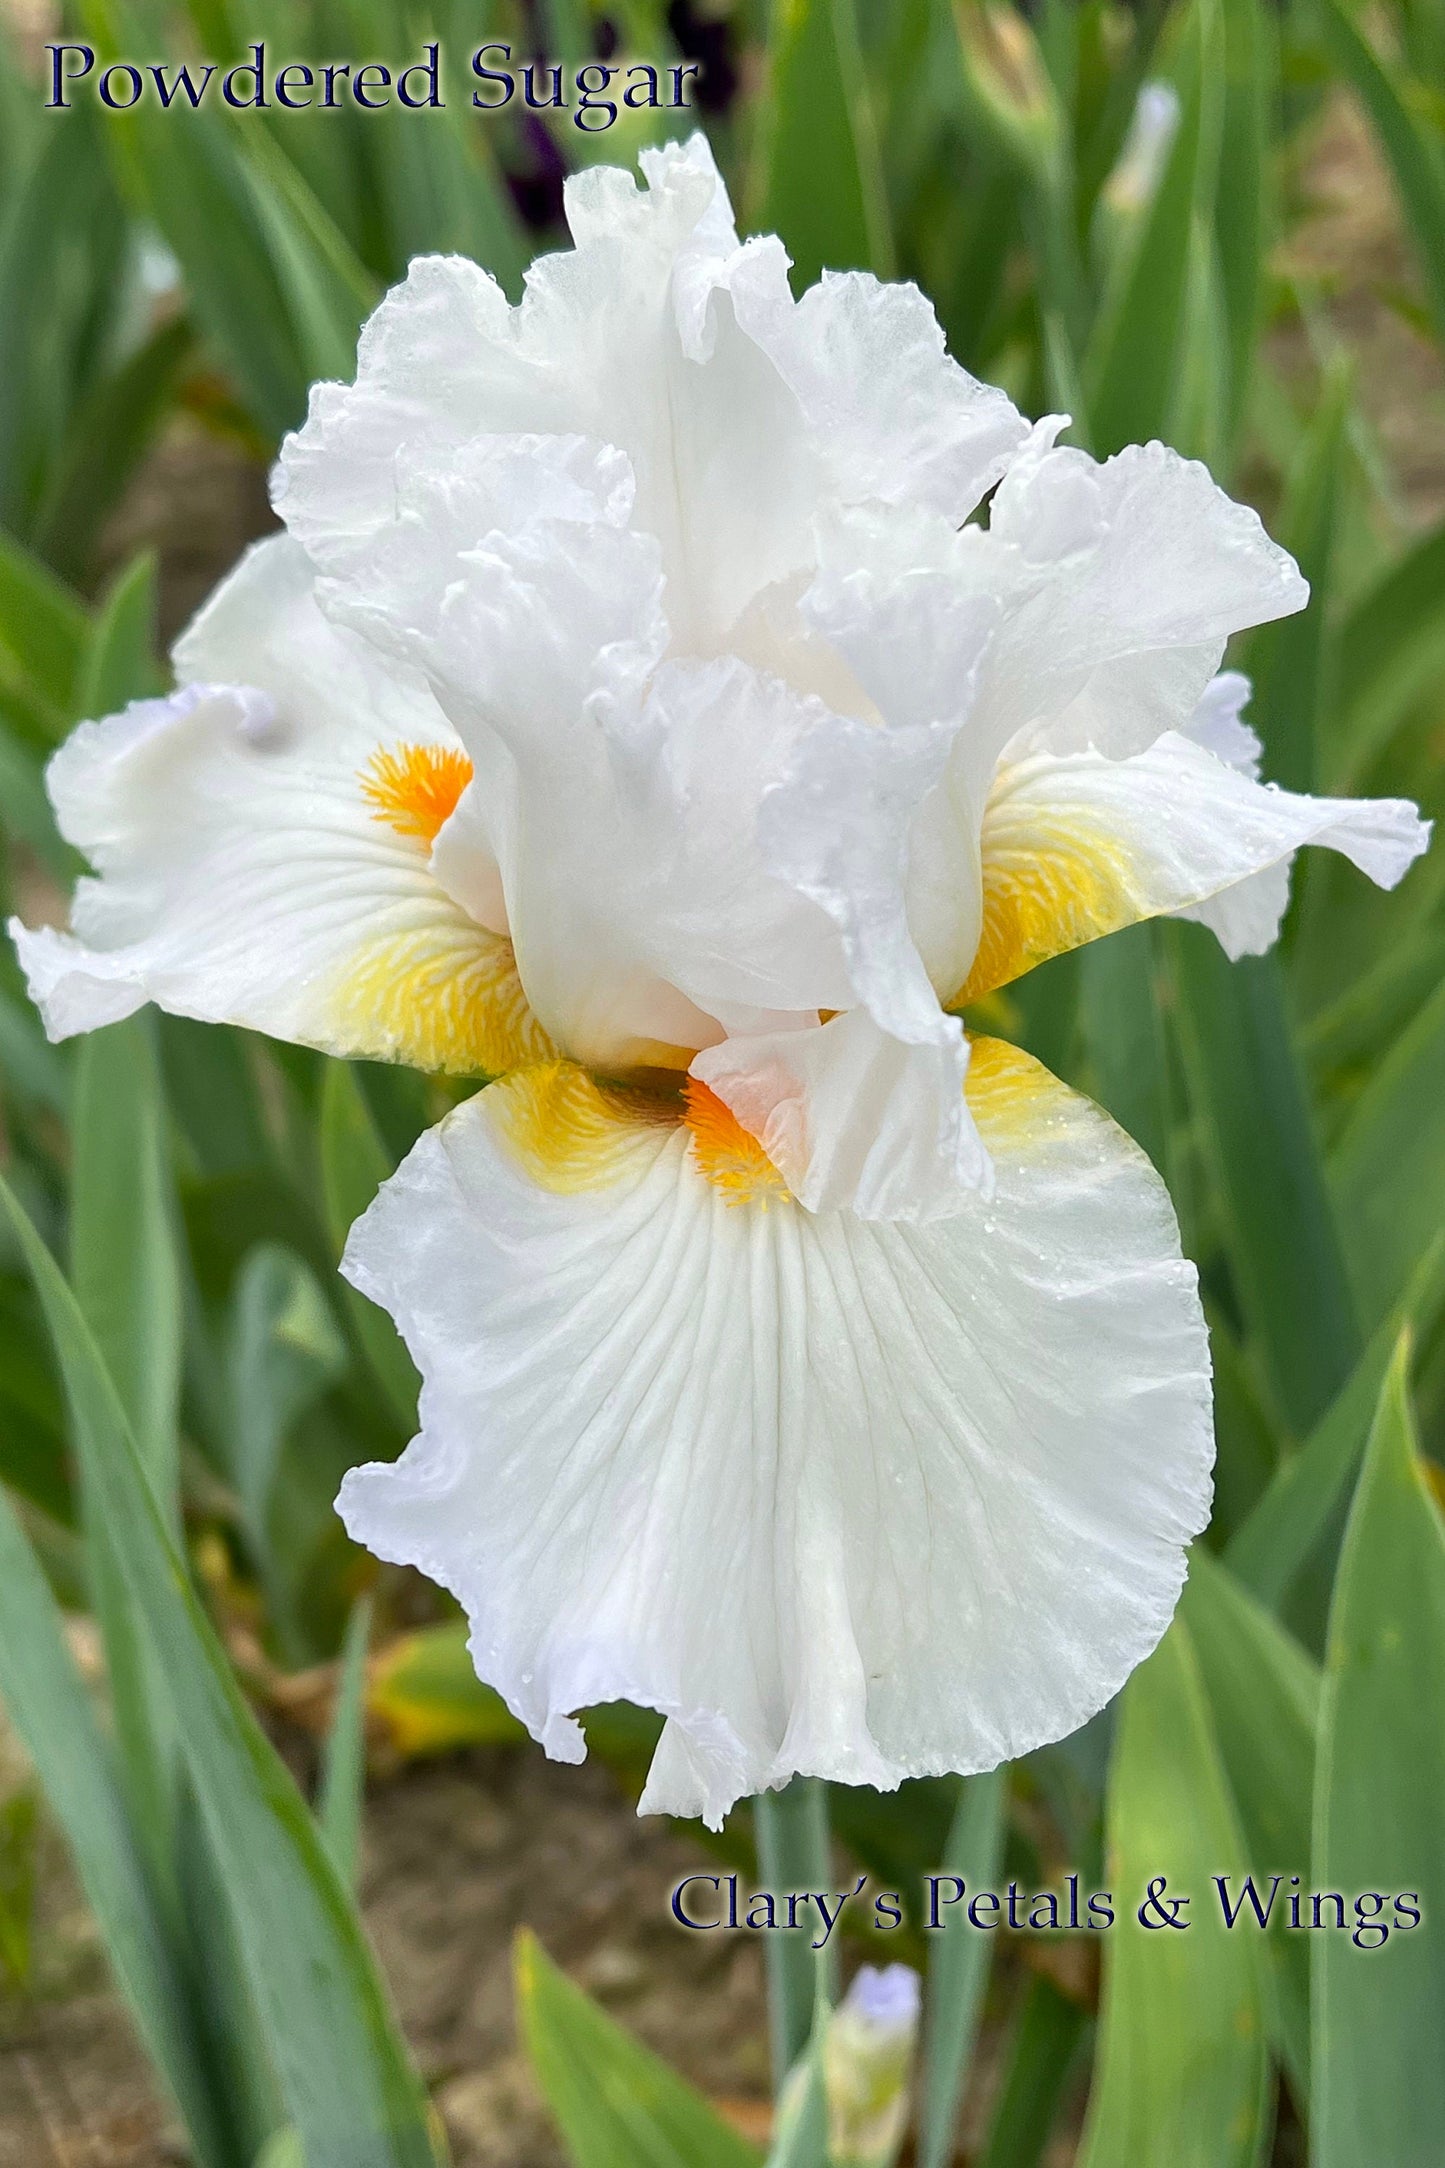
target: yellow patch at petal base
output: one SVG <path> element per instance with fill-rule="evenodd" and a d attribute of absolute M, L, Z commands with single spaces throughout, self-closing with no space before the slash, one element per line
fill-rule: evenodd
<path fill-rule="evenodd" d="M 687 1077 L 684 1088 L 686 1111 L 684 1119 L 691 1136 L 694 1160 L 710 1182 L 724 1193 L 729 1205 L 755 1204 L 766 1208 L 770 1203 L 791 1197 L 787 1184 L 757 1138 L 744 1128 L 727 1104 L 700 1079 Z"/>
<path fill-rule="evenodd" d="M 576 1063 L 555 1059 L 515 1073 L 491 1087 L 486 1100 L 496 1129 L 530 1177 L 553 1193 L 571 1194 L 605 1186 L 625 1170 L 634 1151 L 660 1130 L 687 1129 L 694 1164 L 731 1204 L 766 1204 L 789 1197 L 785 1182 L 757 1140 L 744 1130 L 721 1099 L 697 1079 L 686 1078 L 682 1092 L 599 1081 Z"/>
<path fill-rule="evenodd" d="M 360 773 L 361 790 L 373 809 L 373 816 L 404 836 L 415 838 L 430 847 L 454 810 L 473 773 L 472 761 L 461 748 L 427 743 L 404 743 L 377 751 Z"/>
<path fill-rule="evenodd" d="M 639 1140 L 650 1130 L 676 1127 L 682 1112 L 681 1099 L 599 1083 L 584 1068 L 565 1060 L 552 1060 L 514 1073 L 489 1088 L 485 1100 L 495 1126 L 529 1176 L 542 1187 L 561 1195 L 604 1186 L 624 1169 Z"/>
<path fill-rule="evenodd" d="M 556 1195 L 604 1188 L 626 1171 L 636 1151 L 654 1146 L 658 1130 L 686 1129 L 693 1164 L 729 1203 L 761 1207 L 792 1199 L 787 1184 L 762 1147 L 708 1086 L 689 1076 L 681 1093 L 599 1081 L 576 1063 L 557 1058 L 519 1069 L 488 1087 L 484 1098 L 496 1133 L 532 1181 Z M 972 1037 L 964 1091 L 984 1143 L 1015 1161 L 1060 1139 L 1076 1127 L 1079 1110 L 1089 1106 L 1032 1056 L 1004 1040 Z"/>
<path fill-rule="evenodd" d="M 510 942 L 474 924 L 438 893 L 435 919 L 370 943 L 349 972 L 333 1006 L 332 1023 L 337 1037 L 358 1052 L 448 1074 L 496 1076 L 555 1055 L 554 1046 L 526 1002 Z"/>
<path fill-rule="evenodd" d="M 1045 825 L 1033 808 L 1024 816 L 1009 798 L 1007 769 L 999 777 L 985 814 L 981 839 L 983 916 L 978 947 L 966 983 L 945 1006 L 960 1010 L 1049 959 L 1152 914 L 1153 908 L 1140 892 L 1128 850 L 1118 838 L 1077 823 Z"/>
<path fill-rule="evenodd" d="M 1056 1132 L 1070 1127 L 1079 1098 L 1034 1057 L 1010 1042 L 989 1037 L 969 1037 L 969 1063 L 965 1078 L 965 1098 L 985 1147 L 1015 1160 L 1029 1148 L 1045 1144 Z"/>

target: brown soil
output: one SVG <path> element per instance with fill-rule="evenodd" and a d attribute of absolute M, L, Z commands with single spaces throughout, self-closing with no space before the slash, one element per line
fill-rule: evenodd
<path fill-rule="evenodd" d="M 519 1925 L 531 1926 L 551 1954 L 612 2013 L 747 2125 L 765 2126 L 768 2077 L 760 1952 L 750 1941 L 685 1933 L 668 1917 L 669 1892 L 705 1857 L 666 1823 L 638 1818 L 605 1769 L 564 1768 L 521 1749 L 462 1755 L 410 1769 L 373 1787 L 368 1803 L 361 1887 L 364 1912 L 404 2026 L 447 2129 L 456 2168 L 561 2168 L 564 2160 L 514 2036 L 510 1947 Z M 0 2002 L 0 2168 L 170 2168 L 187 2156 L 166 2123 L 57 1835 L 47 1831 L 41 1843 L 40 1896 L 31 1995 Z"/>
<path fill-rule="evenodd" d="M 1343 346 L 1354 359 L 1356 394 L 1385 470 L 1391 478 L 1402 523 L 1412 528 L 1433 526 L 1445 516 L 1445 374 L 1439 349 L 1417 324 L 1422 286 L 1416 259 L 1398 215 L 1387 168 L 1356 102 L 1342 93 L 1333 100 L 1315 129 L 1299 185 L 1307 210 L 1276 259 L 1276 269 L 1294 280 L 1319 311 L 1320 339 L 1315 349 L 1298 326 L 1275 336 L 1271 356 L 1292 382 L 1307 381 L 1334 346 Z"/>

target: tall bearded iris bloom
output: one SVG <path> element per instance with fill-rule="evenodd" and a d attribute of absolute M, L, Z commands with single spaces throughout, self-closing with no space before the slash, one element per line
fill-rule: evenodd
<path fill-rule="evenodd" d="M 1047 957 L 1161 912 L 1202 916 L 1236 955 L 1274 939 L 1297 846 L 1326 842 L 1388 886 L 1425 843 L 1413 807 L 1298 797 L 1256 782 L 1240 681 L 1215 676 L 1229 634 L 1304 605 L 1297 568 L 1200 468 L 1154 443 L 1098 464 L 955 367 L 917 290 L 832 275 L 794 303 L 777 240 L 739 241 L 702 140 L 643 157 L 647 184 L 598 168 L 568 184 L 574 249 L 536 264 L 519 308 L 469 261 L 422 259 L 365 330 L 355 386 L 322 385 L 275 478 L 285 533 L 250 552 L 178 644 L 179 693 L 79 728 L 50 769 L 61 827 L 96 869 L 76 895 L 73 932 L 16 932 L 32 988 L 56 1036 L 123 1016 L 141 1003 L 490 1081 L 421 1141 L 353 1232 L 344 1269 L 397 1319 L 423 1375 L 421 1434 L 396 1464 L 353 1471 L 339 1503 L 353 1536 L 452 1588 L 470 1614 L 475 1663 L 552 1755 L 582 1757 L 578 1708 L 623 1697 L 666 1715 L 643 1807 L 718 1819 L 734 1799 L 803 1772 L 886 1787 L 913 1773 L 980 1769 L 1070 1731 L 1106 1701 L 1167 1625 L 1211 1494 L 1210 1364 L 1195 1280 L 1159 1177 L 1115 1125 L 1016 1048 L 967 1032 L 960 1012 Z"/>

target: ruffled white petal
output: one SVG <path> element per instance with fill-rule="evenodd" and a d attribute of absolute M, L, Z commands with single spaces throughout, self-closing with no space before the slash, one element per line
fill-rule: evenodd
<path fill-rule="evenodd" d="M 1288 906 L 1293 862 L 1292 853 L 1198 904 L 1184 908 L 1175 915 L 1207 925 L 1233 959 L 1248 953 L 1262 953 L 1272 944 Z M 1182 734 L 1249 779 L 1258 780 L 1263 754 L 1262 742 L 1242 715 L 1252 693 L 1251 682 L 1240 672 L 1227 671 L 1214 678 Z"/>
<path fill-rule="evenodd" d="M 962 522 L 1004 472 L 1028 428 L 1004 393 L 973 378 L 946 354 L 943 332 L 926 297 L 912 283 L 882 283 L 866 272 L 828 272 L 792 306 L 784 267 L 773 256 L 769 275 L 738 283 L 737 309 L 745 329 L 774 360 L 801 407 L 839 503 L 913 504 Z"/>
<path fill-rule="evenodd" d="M 1262 952 L 1274 940 L 1287 896 L 1289 863 L 1296 849 L 1313 842 L 1340 851 L 1381 887 L 1393 887 L 1428 843 L 1431 828 L 1406 800 L 1325 800 L 1259 784 L 1179 733 L 1168 733 L 1146 752 L 1116 762 L 1093 752 L 1031 756 L 1003 768 L 989 801 L 983 836 L 985 927 L 968 983 L 957 998 L 961 1006 L 1049 957 L 1138 920 L 1163 914 L 1205 915 L 1231 956 Z"/>
<path fill-rule="evenodd" d="M 596 168 L 568 182 L 567 207 L 577 247 L 536 261 L 516 311 L 486 275 L 462 259 L 420 259 L 372 318 L 361 338 L 356 385 L 316 387 L 307 423 L 284 447 L 275 485 L 278 508 L 324 572 L 343 572 L 393 520 L 396 481 L 420 462 L 439 469 L 475 437 L 517 434 L 579 437 L 615 447 L 624 455 L 636 489 L 636 525 L 656 540 L 669 576 L 669 618 L 684 651 L 714 651 L 753 593 L 804 565 L 822 475 L 794 398 L 771 359 L 738 326 L 726 288 L 729 264 L 751 263 L 753 252 L 737 250 L 723 188 L 702 138 L 647 161 L 648 190 L 620 169 Z"/>
<path fill-rule="evenodd" d="M 933 985 L 947 992 L 960 983 L 978 943 L 981 905 L 978 851 L 982 808 L 1000 748 L 979 725 L 976 711 L 980 679 L 991 671 L 990 652 L 1003 615 L 999 553 L 979 529 L 956 531 L 946 519 L 909 506 L 883 515 L 873 506 L 836 517 L 821 532 L 818 570 L 801 603 L 803 619 L 845 659 L 871 706 L 873 717 L 895 729 L 949 731 L 948 757 L 917 805 L 910 830 L 903 879 L 909 931 Z"/>
<path fill-rule="evenodd" d="M 1254 513 L 1226 499 L 1202 468 L 1157 445 L 1129 450 L 1102 464 L 1052 443 L 1061 418 L 1039 423 L 993 495 L 988 529 L 955 533 L 914 506 L 848 514 L 824 526 L 818 573 L 802 602 L 803 616 L 844 655 L 877 715 L 954 715 L 960 719 L 948 764 L 918 815 L 910 842 L 907 881 L 909 924 L 934 984 L 946 999 L 966 983 L 984 930 L 983 825 L 996 771 L 1031 754 L 1095 750 L 1117 758 L 1141 750 L 1194 717 L 1231 631 L 1302 606 L 1308 591 L 1288 558 L 1267 539 Z"/>
<path fill-rule="evenodd" d="M 1208 1516 L 1212 1448 L 1205 1327 L 1162 1183 L 1118 1129 L 1022 1056 L 984 1043 L 974 1080 L 975 1110 L 999 1172 L 996 1198 L 935 1227 L 867 1226 L 852 1215 L 730 1204 L 702 1173 L 686 1130 L 623 1120 L 587 1091 L 542 1118 L 527 1077 L 488 1089 L 423 1140 L 354 1232 L 345 1269 L 396 1316 L 423 1373 L 422 1434 L 399 1463 L 352 1472 L 339 1505 L 352 1534 L 385 1557 L 418 1564 L 466 1604 L 476 1665 L 554 1755 L 580 1757 L 579 1708 L 623 1696 L 669 1717 L 643 1807 L 719 1819 L 736 1798 L 803 1772 L 887 1787 L 921 1772 L 985 1768 L 1071 1730 L 1103 1704 L 1164 1631 L 1184 1575 L 1183 1547 Z"/>
<path fill-rule="evenodd" d="M 1181 734 L 1228 766 L 1253 780 L 1258 780 L 1263 756 L 1262 742 L 1252 727 L 1242 719 L 1252 693 L 1251 681 L 1242 673 L 1230 670 L 1219 673 L 1206 688 L 1193 715 L 1183 727 Z"/>
<path fill-rule="evenodd" d="M 418 459 L 442 463 L 479 434 L 576 435 L 620 448 L 636 481 L 636 524 L 657 539 L 668 575 L 671 633 L 682 651 L 714 652 L 755 596 L 809 566 L 812 518 L 821 505 L 869 499 L 926 503 L 961 521 L 1003 470 L 1025 427 L 1004 394 L 978 384 L 946 356 L 934 313 L 914 287 L 885 287 L 861 275 L 827 279 L 795 306 L 780 244 L 763 238 L 739 247 L 727 198 L 704 138 L 643 156 L 646 191 L 620 169 L 594 168 L 567 183 L 567 212 L 576 247 L 533 265 L 522 304 L 512 311 L 494 282 L 462 259 L 420 259 L 372 318 L 361 339 L 356 387 L 317 386 L 306 426 L 285 445 L 277 476 L 277 506 L 324 571 L 337 571 L 393 519 L 393 485 Z"/>
<path fill-rule="evenodd" d="M 1092 747 L 1117 757 L 1142 750 L 1166 730 L 1181 728 L 1196 709 L 1232 632 L 1296 612 L 1308 601 L 1308 586 L 1287 554 L 1269 539 L 1253 509 L 1230 501 L 1203 468 L 1157 443 L 1128 448 L 1099 465 L 1081 451 L 1052 445 L 1060 418 L 1041 422 L 993 496 L 989 532 L 1011 557 L 1013 586 L 979 695 L 977 722 L 1001 751 L 1022 733 L 1029 748 L 1060 753 Z"/>
<path fill-rule="evenodd" d="M 767 1150 L 796 1196 L 812 1210 L 850 1207 L 864 1218 L 930 1219 L 948 1215 L 991 1176 L 963 1094 L 966 1046 L 958 1020 L 943 1013 L 910 928 L 905 900 L 909 842 L 919 806 L 937 786 L 959 726 L 953 720 L 885 728 L 835 717 L 801 741 L 789 778 L 766 793 L 760 833 L 766 864 L 828 915 L 838 930 L 856 1008 L 817 1026 L 750 1037 L 738 1033 L 699 1054 L 691 1066 Z"/>
<path fill-rule="evenodd" d="M 549 1044 L 526 1010 L 507 943 L 472 923 L 428 872 L 429 843 L 380 817 L 366 784 L 373 757 L 393 747 L 464 759 L 458 741 L 421 682 L 326 623 L 313 604 L 309 563 L 292 542 L 280 537 L 253 550 L 181 641 L 178 657 L 199 672 L 248 667 L 243 683 L 193 682 L 168 699 L 138 702 L 119 715 L 80 727 L 54 757 L 47 779 L 62 831 L 96 868 L 76 889 L 71 934 L 11 929 L 50 1032 L 58 1037 L 116 1019 L 151 999 L 180 1014 L 241 1024 L 334 1051 L 464 1070 L 493 1070 L 545 1054 Z"/>

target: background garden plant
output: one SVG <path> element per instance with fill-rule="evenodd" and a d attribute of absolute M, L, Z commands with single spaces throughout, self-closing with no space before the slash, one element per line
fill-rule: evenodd
<path fill-rule="evenodd" d="M 990 2168 L 1038 2160 L 1087 2068 L 1086 2168 L 1307 2158 L 1325 2168 L 1433 2162 L 1445 2122 L 1445 1982 L 1430 1904 L 1445 1902 L 1444 1563 L 1436 1464 L 1445 1380 L 1445 863 L 1437 851 L 1388 897 L 1332 862 L 1303 865 L 1279 954 L 1230 966 L 1199 927 L 1150 924 L 1047 965 L 990 1002 L 985 1022 L 1104 1103 L 1164 1170 L 1207 1296 L 1216 1373 L 1219 1496 L 1175 1626 L 1105 1721 L 993 1777 L 908 1784 L 895 1796 L 800 1786 L 728 1821 L 724 1855 L 774 1888 L 834 1886 L 845 1859 L 908 1899 L 907 1955 L 929 1958 L 916 2149 L 929 2168 L 946 2163 L 985 1995 L 1011 2012 L 982 2157 Z M 0 1237 L 0 1691 L 69 1842 L 142 2036 L 200 2162 L 349 2168 L 437 2159 L 442 2144 L 353 1907 L 362 1706 L 410 1745 L 518 1736 L 472 1675 L 451 1619 L 418 1630 L 342 1533 L 329 1504 L 345 1466 L 392 1454 L 410 1433 L 416 1378 L 387 1321 L 334 1276 L 344 1231 L 453 1086 L 151 1015 L 63 1049 L 46 1044 L 8 951 L 0 969 L 8 1233 Z M 746 224 L 782 233 L 803 283 L 828 264 L 916 278 L 935 301 L 956 357 L 1034 412 L 1060 406 L 1097 455 L 1157 433 L 1257 503 L 1313 582 L 1311 609 L 1240 642 L 1268 773 L 1293 788 L 1442 800 L 1445 535 L 1381 436 L 1379 395 L 1297 252 L 1311 143 L 1346 94 L 1370 127 L 1414 254 L 1381 299 L 1436 356 L 1445 337 L 1445 42 L 1428 10 L 1309 0 L 1001 9 L 820 0 L 722 13 L 556 7 L 544 18 L 371 6 L 135 8 L 91 0 L 66 27 L 104 54 L 233 56 L 258 35 L 289 54 L 410 56 L 433 34 L 460 65 L 486 32 L 579 60 L 605 40 L 650 57 L 709 41 L 708 126 Z M 51 826 L 40 769 L 71 723 L 159 687 L 156 565 L 108 562 L 106 521 L 178 411 L 266 459 L 318 376 L 350 376 L 358 323 L 416 251 L 461 248 L 516 286 L 552 228 L 564 165 L 632 155 L 642 119 L 590 139 L 566 122 L 473 121 L 459 71 L 439 115 L 47 112 L 17 44 L 0 83 L 0 785 L 10 897 L 27 917 L 52 909 L 77 868 Z M 1422 1891 L 1426 1927 L 1363 1953 L 1343 1934 L 1143 1933 L 1124 1904 L 1097 1989 L 1077 1966 L 1064 1987 L 979 1934 L 917 1934 L 921 1875 L 1184 1888 L 1248 1868 L 1325 1889 Z M 569 2151 L 581 2166 L 743 2162 L 754 2150 L 524 1943 L 518 1956 L 520 2026 Z M 776 2157 L 821 2162 L 828 2140 L 819 1998 L 838 1991 L 796 1936 L 771 1950 L 774 2071 L 814 2058 Z M 333 1661 L 338 1689 L 310 1808 L 254 1713 L 289 1673 Z M 644 1713 L 606 1710 L 589 1737 L 635 1788 L 656 1728 Z M 105 1695 L 94 1700 L 70 1659 L 64 1613 L 92 1613 L 105 1646 Z"/>

